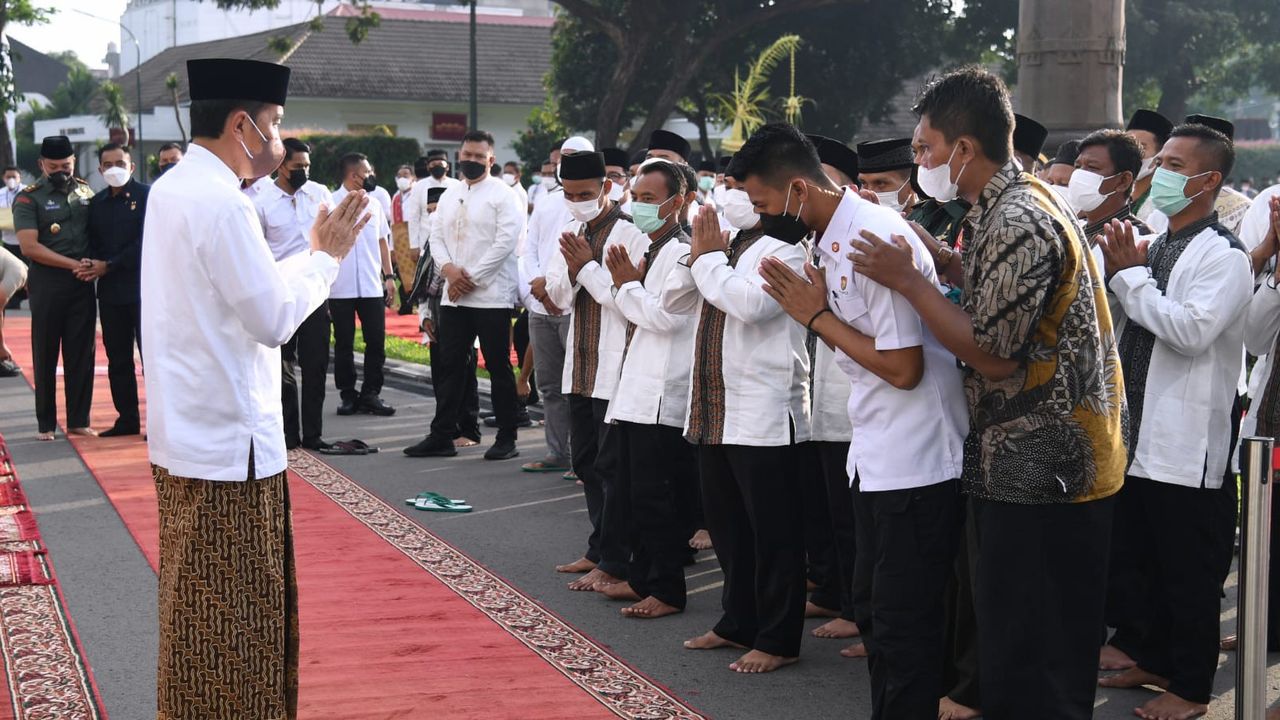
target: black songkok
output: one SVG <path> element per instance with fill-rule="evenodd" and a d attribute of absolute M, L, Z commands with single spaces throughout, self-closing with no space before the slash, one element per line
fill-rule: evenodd
<path fill-rule="evenodd" d="M 195 59 L 187 61 L 189 94 L 192 101 L 220 100 L 245 100 L 285 106 L 291 72 L 289 67 L 277 64 L 250 60 L 217 58 L 213 59 Z"/>
<path fill-rule="evenodd" d="M 561 160 L 559 173 L 561 180 L 574 180 L 603 179 L 606 174 L 604 156 L 602 152 L 579 152 L 563 155 Z"/>

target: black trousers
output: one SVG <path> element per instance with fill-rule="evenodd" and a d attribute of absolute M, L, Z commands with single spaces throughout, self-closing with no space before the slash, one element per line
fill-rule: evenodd
<path fill-rule="evenodd" d="M 54 432 L 57 426 L 56 389 L 56 372 L 60 352 L 63 360 L 67 421 L 67 428 L 88 427 L 94 378 L 96 319 L 96 300 L 93 285 L 77 279 L 71 271 L 33 263 L 29 271 L 29 288 L 31 305 L 33 366 L 36 412 L 39 432 Z"/>
<path fill-rule="evenodd" d="M 139 403 L 134 351 L 135 345 L 141 352 L 140 319 L 140 303 L 114 304 L 100 302 L 98 309 L 102 332 L 102 339 L 108 362 L 108 377 L 113 403 L 119 418 L 117 422 L 121 425 L 137 429 L 140 425 Z"/>
<path fill-rule="evenodd" d="M 680 511 L 680 488 L 696 481 L 697 465 L 695 448 L 683 438 L 683 430 L 675 427 L 618 422 L 608 432 L 616 436 L 619 453 L 616 484 L 619 492 L 628 496 L 630 524 L 629 543 L 631 558 L 628 574 L 630 585 L 642 597 L 652 596 L 671 606 L 683 609 L 686 604 L 686 586 L 683 567 L 689 551 L 688 541 L 690 534 Z"/>
<path fill-rule="evenodd" d="M 1086 720 L 1092 717 L 1097 684 L 1097 667 L 1101 639 L 1098 632 L 1104 617 L 1105 592 L 1115 497 L 1087 502 L 1044 505 L 1024 505 L 977 499 L 972 501 L 979 545 L 977 584 L 977 613 L 979 641 L 979 666 L 983 717 L 989 720 Z"/>
<path fill-rule="evenodd" d="M 944 635 L 944 595 L 951 573 L 960 529 L 962 501 L 956 479 L 928 487 L 875 492 L 851 492 L 859 554 L 855 565 L 856 619 L 868 651 L 873 720 L 936 720 L 939 698 L 943 695 Z"/>
<path fill-rule="evenodd" d="M 1215 510 L 1227 495 L 1218 489 L 1192 488 L 1128 476 L 1118 498 L 1112 556 L 1141 559 L 1133 597 L 1123 598 L 1129 605 L 1124 626 L 1118 628 L 1111 644 L 1130 655 L 1144 670 L 1169 679 L 1169 691 L 1193 703 L 1209 703 L 1218 657 L 1221 591 L 1224 577 L 1222 556 L 1232 548 L 1233 533 L 1224 532 Z"/>
<path fill-rule="evenodd" d="M 952 578 L 948 585 L 945 602 L 947 662 L 944 668 L 944 685 L 947 697 L 964 706 L 977 709 L 982 707 L 980 693 L 975 579 L 978 559 L 976 525 L 972 515 L 972 503 L 966 500 L 960 546 L 953 567 Z"/>
<path fill-rule="evenodd" d="M 697 451 L 707 525 L 725 577 L 722 596 L 723 614 L 713 631 L 721 637 L 763 652 L 784 657 L 799 656 L 805 603 L 804 558 L 801 500 L 795 484 L 795 446 L 762 447 L 731 445 L 700 445 Z"/>
<path fill-rule="evenodd" d="M 286 441 L 318 442 L 322 439 L 324 397 L 329 361 L 330 320 L 327 306 L 323 304 L 301 324 L 292 338 L 281 347 L 283 417 Z"/>
<path fill-rule="evenodd" d="M 819 586 L 810 593 L 810 601 L 821 608 L 840 611 L 842 618 L 854 621 L 852 593 L 856 544 L 854 514 L 847 471 L 848 443 L 814 441 L 797 445 L 805 520 L 805 542 L 809 578 Z"/>
<path fill-rule="evenodd" d="M 626 544 L 629 527 L 626 498 L 617 487 L 620 441 L 614 427 L 604 422 L 609 401 L 569 394 L 570 438 L 572 468 L 582 482 L 591 528 L 585 557 L 598 565 L 602 571 L 619 578 L 627 578 L 630 556 Z"/>
<path fill-rule="evenodd" d="M 334 349 L 334 373 L 335 383 L 343 400 L 355 400 L 359 398 L 379 395 L 383 386 L 385 357 L 385 300 L 381 297 L 347 299 L 330 299 L 328 303 L 333 327 Z M 363 370 L 364 376 L 360 391 L 356 391 L 357 375 L 354 360 L 354 349 L 355 323 L 358 315 L 365 344 Z"/>
<path fill-rule="evenodd" d="M 474 380 L 473 349 L 478 337 L 491 381 L 491 398 L 498 425 L 497 442 L 516 441 L 516 407 L 515 378 L 509 361 L 511 312 L 509 308 L 473 308 L 445 306 L 441 308 L 433 357 L 433 381 L 436 393 L 436 412 L 431 424 L 431 435 L 441 439 L 455 438 L 467 404 L 468 389 Z"/>

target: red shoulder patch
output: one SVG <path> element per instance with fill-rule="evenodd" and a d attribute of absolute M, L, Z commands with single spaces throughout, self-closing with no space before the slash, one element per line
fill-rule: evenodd
<path fill-rule="evenodd" d="M 28 195 L 22 194 L 15 198 L 14 203 L 31 203 L 32 201 Z"/>

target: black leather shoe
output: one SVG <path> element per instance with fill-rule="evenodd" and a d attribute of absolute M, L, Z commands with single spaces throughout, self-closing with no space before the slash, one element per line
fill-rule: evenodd
<path fill-rule="evenodd" d="M 300 443 L 300 446 L 308 450 L 318 451 L 328 449 L 334 446 L 332 444 L 321 439 L 317 439 L 315 440 L 305 440 Z"/>
<path fill-rule="evenodd" d="M 518 456 L 519 452 L 516 448 L 514 441 L 498 441 L 485 452 L 484 457 L 487 460 L 504 460 L 513 458 Z"/>
<path fill-rule="evenodd" d="M 387 404 L 377 395 L 364 396 L 360 401 L 359 406 L 359 412 L 380 416 L 393 416 L 397 409 Z"/>
<path fill-rule="evenodd" d="M 404 449 L 403 453 L 410 457 L 449 457 L 457 455 L 457 450 L 452 441 L 431 436 L 427 436 L 420 442 Z"/>
<path fill-rule="evenodd" d="M 526 410 L 517 415 L 516 428 L 527 428 L 533 425 L 531 418 Z M 498 425 L 496 416 L 491 415 L 484 417 L 483 422 L 486 427 L 496 428 Z"/>
<path fill-rule="evenodd" d="M 356 414 L 359 410 L 357 400 L 353 399 L 342 399 L 336 413 L 341 416 L 348 416 Z"/>
<path fill-rule="evenodd" d="M 292 450 L 302 446 L 302 443 L 300 439 L 296 437 L 286 437 L 286 450 Z"/>
<path fill-rule="evenodd" d="M 21 369 L 11 358 L 0 360 L 0 377 L 8 378 L 9 377 L 17 377 L 21 375 Z"/>
<path fill-rule="evenodd" d="M 123 425 L 118 422 L 107 430 L 99 433 L 98 437 L 116 437 L 131 436 L 140 434 L 140 427 L 137 425 Z"/>

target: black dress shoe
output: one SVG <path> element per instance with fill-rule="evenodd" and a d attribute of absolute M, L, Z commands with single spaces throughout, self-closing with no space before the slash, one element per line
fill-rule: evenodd
<path fill-rule="evenodd" d="M 403 453 L 410 457 L 449 457 L 457 455 L 457 450 L 452 441 L 446 438 L 444 439 L 428 436 L 420 442 L 404 449 Z"/>
<path fill-rule="evenodd" d="M 356 414 L 358 411 L 358 402 L 354 399 L 342 399 L 336 413 L 341 416 L 348 416 Z"/>
<path fill-rule="evenodd" d="M 123 425 L 118 422 L 107 430 L 99 433 L 98 437 L 117 437 L 137 435 L 140 434 L 140 427 L 137 425 Z"/>
<path fill-rule="evenodd" d="M 21 369 L 10 357 L 0 361 L 0 377 L 17 377 L 21 375 Z"/>
<path fill-rule="evenodd" d="M 360 401 L 359 406 L 359 412 L 380 416 L 391 416 L 396 413 L 396 409 L 386 403 L 377 395 L 364 396 Z"/>
<path fill-rule="evenodd" d="M 299 438 L 293 437 L 286 437 L 286 450 L 292 450 L 302 446 L 302 442 Z"/>
<path fill-rule="evenodd" d="M 532 421 L 527 410 L 517 414 L 516 425 L 517 428 L 527 428 L 532 426 Z M 497 416 L 490 415 L 483 418 L 484 426 L 494 428 L 498 427 Z"/>
<path fill-rule="evenodd" d="M 305 440 L 300 443 L 300 446 L 308 450 L 318 451 L 328 449 L 334 445 L 321 439 L 317 439 L 315 440 Z"/>
<path fill-rule="evenodd" d="M 514 441 L 498 441 L 485 452 L 484 457 L 487 460 L 504 460 L 513 458 L 518 456 L 519 452 L 516 448 Z"/>

